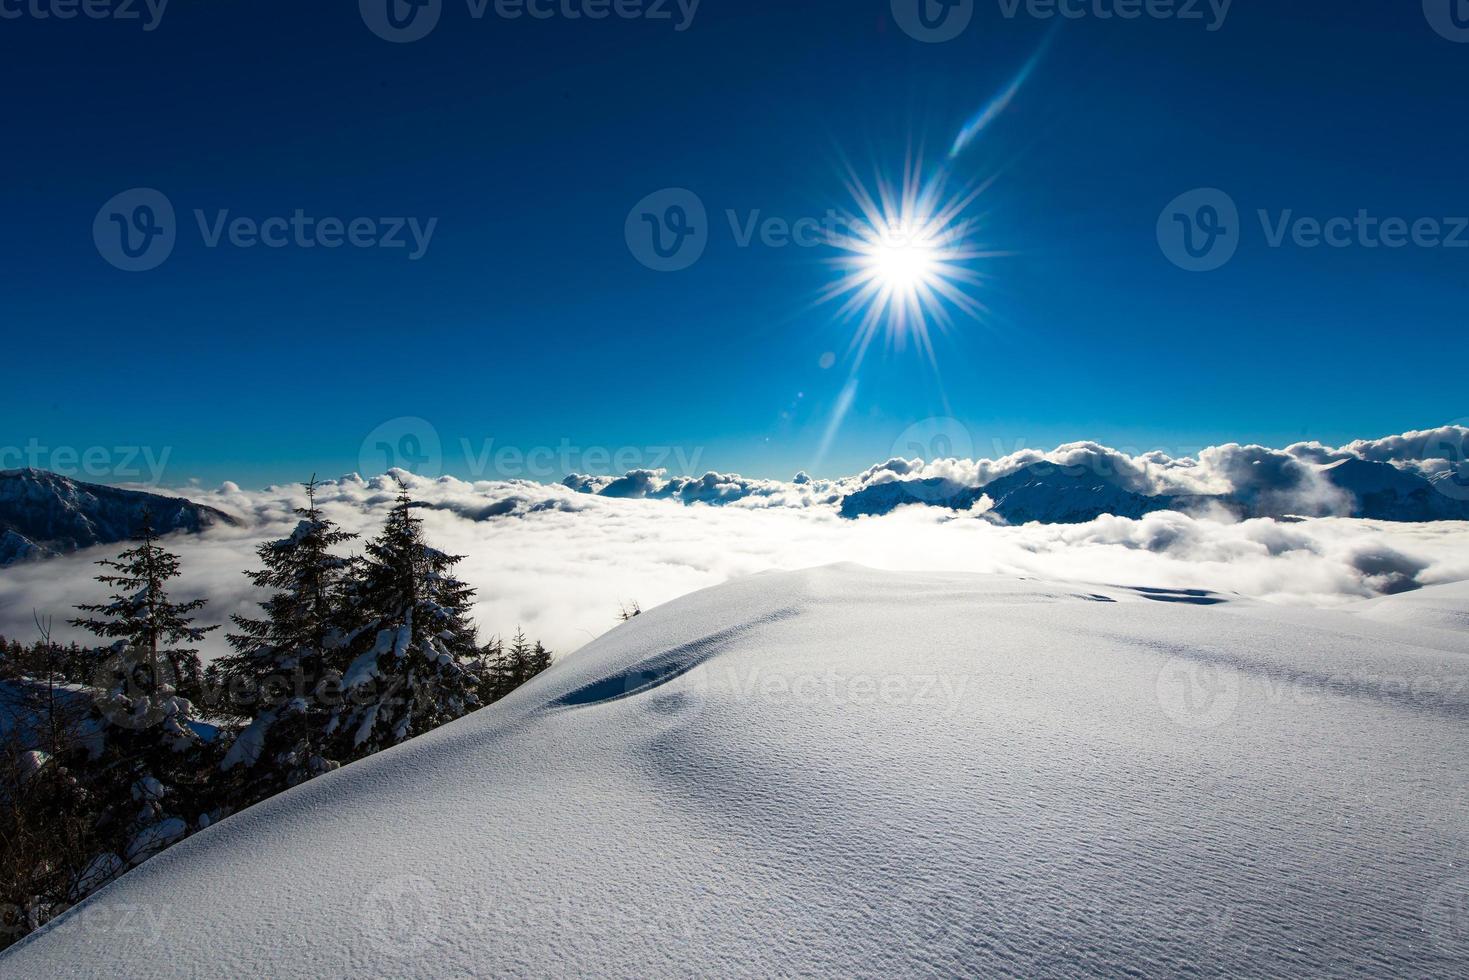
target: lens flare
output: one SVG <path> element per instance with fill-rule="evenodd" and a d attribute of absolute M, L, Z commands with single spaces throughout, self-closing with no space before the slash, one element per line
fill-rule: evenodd
<path fill-rule="evenodd" d="M 998 93 L 967 122 L 956 138 L 949 154 L 951 160 L 956 159 L 997 119 L 1008 110 L 1044 58 L 1064 22 L 1059 20 L 1045 36 L 1037 49 L 1007 86 Z"/>
<path fill-rule="evenodd" d="M 983 250 L 974 243 L 978 220 L 967 212 L 990 182 L 950 195 L 947 174 L 943 169 L 926 179 L 921 176 L 922 162 L 909 156 L 899 183 L 879 177 L 869 189 L 849 169 L 847 185 L 856 209 L 842 216 L 842 228 L 829 242 L 843 253 L 835 262 L 840 276 L 820 295 L 820 302 L 840 302 L 836 315 L 859 321 L 854 344 L 858 363 L 880 331 L 899 349 L 911 339 L 931 360 L 935 358 L 931 330 L 952 328 L 955 312 L 977 320 L 989 312 L 973 294 L 983 285 L 984 277 L 972 264 L 1003 253 Z"/>

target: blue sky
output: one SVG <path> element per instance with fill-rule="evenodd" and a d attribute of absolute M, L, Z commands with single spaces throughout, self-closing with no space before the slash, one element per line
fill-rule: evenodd
<path fill-rule="evenodd" d="M 8 198 L 0 284 L 7 338 L 4 447 L 107 449 L 141 446 L 168 457 L 166 482 L 233 480 L 248 485 L 358 470 L 379 434 L 438 437 L 443 472 L 494 477 L 463 451 L 554 449 L 552 468 L 598 469 L 580 450 L 644 448 L 622 460 L 778 477 L 846 474 L 893 454 L 911 425 L 952 417 L 979 454 L 1088 438 L 1134 450 L 1186 450 L 1222 441 L 1343 441 L 1462 420 L 1469 248 L 1329 246 L 1272 245 L 1259 217 L 1435 220 L 1446 238 L 1469 206 L 1463 175 L 1469 47 L 1437 32 L 1418 4 L 1236 1 L 1216 31 L 1204 20 L 1086 17 L 1066 21 L 1013 100 L 956 161 L 944 157 L 960 127 L 1012 81 L 1057 22 L 977 0 L 965 31 L 939 44 L 905 34 L 886 0 L 703 1 L 682 31 L 676 4 L 670 20 L 472 17 L 465 0 L 446 0 L 435 30 L 416 43 L 388 43 L 368 29 L 356 5 L 224 1 L 167 7 L 158 24 L 33 16 L 0 19 L 0 76 L 10 94 L 1 167 Z M 897 171 L 918 148 L 957 185 L 995 178 L 970 210 L 984 244 L 1005 255 L 976 262 L 985 317 L 955 314 L 929 357 L 879 340 L 857 366 L 852 323 L 812 300 L 833 280 L 830 249 L 739 245 L 726 212 L 794 221 L 849 206 L 843 164 L 865 179 Z M 299 210 L 315 220 L 369 218 L 379 238 L 397 217 L 435 223 L 419 259 L 407 248 L 209 247 L 196 219 L 289 217 Z M 659 273 L 639 263 L 624 234 L 633 205 L 662 188 L 688 188 L 708 211 L 708 248 L 689 269 Z M 174 250 L 150 272 L 122 272 L 102 256 L 92 229 L 106 201 L 135 187 L 160 190 L 176 213 Z M 1239 209 L 1237 253 L 1214 272 L 1185 272 L 1166 257 L 1157 228 L 1168 204 L 1194 188 L 1220 188 Z M 824 456 L 819 449 L 847 385 L 851 405 Z"/>

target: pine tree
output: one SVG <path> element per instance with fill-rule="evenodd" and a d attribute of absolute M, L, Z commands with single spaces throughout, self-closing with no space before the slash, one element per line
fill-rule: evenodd
<path fill-rule="evenodd" d="M 502 697 L 502 673 L 506 668 L 504 644 L 500 636 L 495 636 L 479 650 L 479 670 L 477 676 L 477 690 L 479 699 L 484 706 L 490 704 Z"/>
<path fill-rule="evenodd" d="M 526 679 L 529 680 L 550 667 L 552 663 L 552 653 L 538 640 L 533 646 L 526 668 Z"/>
<path fill-rule="evenodd" d="M 354 604 L 360 623 L 353 635 L 354 658 L 342 680 L 345 701 L 332 721 L 348 757 L 361 757 L 441 725 L 481 706 L 477 691 L 482 670 L 468 609 L 475 591 L 452 574 L 461 558 L 444 554 L 425 543 L 421 520 L 413 515 L 413 502 L 401 482 L 400 493 L 380 535 L 367 544 Z"/>
<path fill-rule="evenodd" d="M 187 741 L 193 734 L 185 725 L 193 705 L 184 695 L 198 696 L 202 689 L 202 673 L 197 649 L 174 644 L 197 642 L 216 627 L 194 627 L 192 614 L 208 603 L 204 598 L 177 604 L 169 599 L 166 582 L 179 576 L 179 559 L 158 545 L 149 510 L 143 510 L 137 547 L 125 551 L 115 560 L 104 559 L 97 564 L 113 571 L 96 576 L 97 581 L 116 589 L 108 603 L 78 605 L 78 609 L 96 616 L 71 620 L 71 625 L 115 641 L 101 680 L 109 681 L 108 715 L 127 718 L 130 728 L 147 728 L 157 724 L 168 734 Z"/>
<path fill-rule="evenodd" d="M 551 663 L 551 655 L 541 642 L 529 643 L 522 629 L 518 628 L 516 635 L 506 656 L 508 689 L 504 693 L 514 690 L 548 668 Z"/>
<path fill-rule="evenodd" d="M 136 548 L 126 550 L 116 559 L 97 563 L 111 571 L 97 576 L 98 581 L 115 589 L 109 603 L 78 606 L 94 617 L 73 619 L 71 624 L 116 641 L 95 680 L 99 690 L 97 707 L 104 724 L 104 758 L 99 768 L 106 785 L 98 788 L 99 797 L 112 801 L 101 828 L 129 864 L 143 860 L 188 832 L 184 815 L 198 815 L 203 790 L 197 755 L 200 740 L 190 725 L 194 705 L 180 692 L 180 683 L 198 685 L 201 672 L 196 649 L 176 645 L 197 642 L 214 627 L 194 627 L 192 614 L 205 605 L 204 598 L 177 604 L 168 597 L 167 583 L 179 575 L 179 559 L 159 546 L 149 513 L 144 510 Z"/>
<path fill-rule="evenodd" d="M 532 644 L 521 629 L 518 629 L 508 648 L 498 638 L 486 650 L 486 667 L 482 690 L 482 700 L 489 703 L 504 697 L 551 665 L 551 653 L 538 641 Z"/>
<path fill-rule="evenodd" d="M 522 629 L 517 626 L 517 631 L 506 654 L 508 687 L 511 691 L 528 679 L 526 675 L 526 667 L 532 652 L 532 648 Z"/>
<path fill-rule="evenodd" d="M 227 637 L 236 653 L 222 659 L 210 680 L 225 689 L 234 712 L 252 719 L 236 737 L 220 766 L 238 772 L 234 803 L 243 806 L 339 766 L 325 754 L 332 711 L 328 703 L 340 678 L 341 656 L 346 640 L 344 625 L 344 580 L 351 561 L 332 554 L 332 549 L 357 537 L 325 518 L 316 502 L 317 483 L 314 477 L 305 485 L 307 505 L 294 511 L 300 520 L 289 537 L 260 545 L 256 552 L 265 568 L 244 573 L 256 587 L 274 591 L 261 605 L 265 618 L 231 617 L 238 631 Z"/>

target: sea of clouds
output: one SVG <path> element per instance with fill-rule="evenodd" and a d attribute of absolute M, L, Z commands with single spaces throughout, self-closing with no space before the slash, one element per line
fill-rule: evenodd
<path fill-rule="evenodd" d="M 991 460 L 891 460 L 845 481 L 765 481 L 713 474 L 693 480 L 640 471 L 620 478 L 576 477 L 561 486 L 522 481 L 467 482 L 448 477 L 429 479 L 398 471 L 369 480 L 353 475 L 322 485 L 317 498 L 330 518 L 365 538 L 376 533 L 402 479 L 421 505 L 427 536 L 440 549 L 464 556 L 459 574 L 479 590 L 474 612 L 484 639 L 520 628 L 568 653 L 616 625 L 620 606 L 638 602 L 644 609 L 739 576 L 847 561 L 893 570 L 963 570 L 1113 585 L 1204 589 L 1274 602 L 1338 604 L 1469 577 L 1469 522 L 1399 524 L 1328 517 L 1283 521 L 1159 512 L 1136 520 L 1106 516 L 1085 524 L 1002 526 L 979 515 L 913 505 L 881 517 L 842 520 L 834 507 L 842 495 L 875 482 L 941 475 L 973 485 L 1038 460 L 1111 467 L 1123 482 L 1149 492 L 1221 492 L 1246 486 L 1312 493 L 1315 466 L 1350 456 L 1397 463 L 1432 475 L 1446 464 L 1424 450 L 1453 437 L 1461 447 L 1469 430 L 1455 427 L 1332 448 L 1310 443 L 1279 450 L 1239 446 L 1216 447 L 1185 460 L 1154 453 L 1134 457 L 1089 443 Z M 290 532 L 305 493 L 295 485 L 252 491 L 227 483 L 217 489 L 180 492 L 241 518 L 241 524 L 169 539 L 182 562 L 179 597 L 207 596 L 206 623 L 226 623 L 230 612 L 254 613 L 260 595 L 241 573 L 257 566 L 256 547 Z M 0 635 L 35 636 L 32 612 L 55 617 L 58 639 L 83 638 L 63 624 L 74 606 L 104 596 L 90 563 L 119 550 L 110 546 L 0 571 Z M 205 643 L 210 658 L 225 650 L 222 629 Z"/>

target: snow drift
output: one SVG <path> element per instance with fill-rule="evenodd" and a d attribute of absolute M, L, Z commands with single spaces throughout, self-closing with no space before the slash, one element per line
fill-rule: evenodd
<path fill-rule="evenodd" d="M 1463 761 L 1469 757 L 1469 635 L 1450 611 L 1469 605 L 1469 589 L 1456 583 L 1330 610 L 1278 607 L 1198 589 L 1085 586 L 1004 576 L 880 572 L 849 566 L 755 576 L 685 597 L 612 631 L 490 709 L 286 793 L 204 831 L 130 873 L 0 957 L 5 977 L 341 976 L 670 975 L 1123 974 L 1449 975 L 1469 968 L 1469 938 L 1463 923 L 1469 841 Z"/>

